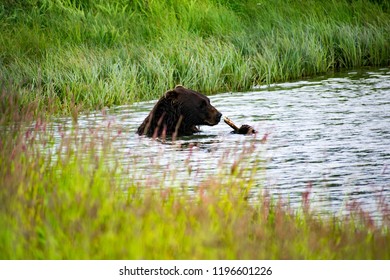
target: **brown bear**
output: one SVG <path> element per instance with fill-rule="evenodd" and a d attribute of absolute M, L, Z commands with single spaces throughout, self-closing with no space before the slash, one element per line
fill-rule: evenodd
<path fill-rule="evenodd" d="M 209 98 L 202 94 L 193 90 L 184 87 L 179 85 L 173 89 L 166 92 L 155 105 L 153 109 L 138 128 L 137 133 L 140 135 L 146 135 L 150 137 L 181 136 L 191 135 L 199 130 L 197 126 L 202 125 L 206 125 L 213 126 L 219 124 L 222 114 L 210 104 Z"/>

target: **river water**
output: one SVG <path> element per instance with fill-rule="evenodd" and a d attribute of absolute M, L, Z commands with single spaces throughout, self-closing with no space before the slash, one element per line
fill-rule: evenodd
<path fill-rule="evenodd" d="M 245 123 L 254 126 L 258 132 L 256 137 L 230 134 L 231 128 L 222 122 L 214 127 L 203 126 L 200 134 L 165 142 L 137 136 L 135 132 L 156 101 L 138 103 L 131 106 L 116 107 L 106 111 L 78 116 L 78 128 L 87 131 L 111 131 L 115 151 L 111 159 L 119 160 L 122 167 L 128 170 L 128 177 L 142 184 L 191 188 L 201 184 L 217 173 L 230 172 L 233 165 L 242 158 L 247 170 L 241 176 L 255 176 L 255 192 L 265 192 L 289 202 L 293 207 L 302 205 L 302 195 L 309 192 L 311 204 L 318 212 L 347 214 L 346 205 L 353 200 L 376 219 L 382 219 L 385 211 L 381 209 L 390 203 L 390 68 L 342 72 L 299 81 L 256 87 L 252 92 L 224 93 L 210 96 L 211 102 L 221 113 L 240 125 Z M 70 128 L 70 120 L 57 120 L 55 125 Z"/>

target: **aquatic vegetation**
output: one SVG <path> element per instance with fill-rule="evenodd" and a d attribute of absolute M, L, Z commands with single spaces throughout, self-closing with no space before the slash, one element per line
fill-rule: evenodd
<path fill-rule="evenodd" d="M 290 80 L 347 67 L 389 65 L 389 35 L 390 31 L 389 8 L 385 1 L 261 1 L 257 0 L 237 1 L 207 0 L 189 1 L 131 1 L 115 0 L 105 1 L 61 0 L 57 1 L 43 0 L 7 0 L 0 3 L 0 60 L 1 84 L 16 87 L 21 94 L 20 103 L 24 106 L 36 101 L 39 109 L 44 109 L 50 100 L 58 112 L 69 113 L 70 103 L 79 104 L 85 110 L 130 103 L 141 100 L 157 99 L 162 93 L 178 84 L 206 93 L 230 90 L 234 91 L 250 89 L 253 85 Z"/>

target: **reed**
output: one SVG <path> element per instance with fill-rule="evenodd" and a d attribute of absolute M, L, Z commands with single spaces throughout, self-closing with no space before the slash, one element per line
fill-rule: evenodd
<path fill-rule="evenodd" d="M 389 9 L 385 1 L 259 1 L 250 0 L 244 1 L 203 0 L 193 1 L 126 1 L 118 0 L 102 1 L 62 0 L 58 1 L 44 0 L 5 0 L 0 5 L 0 71 L 2 84 L 11 84 L 22 92 L 21 107 L 37 101 L 39 110 L 44 110 L 50 99 L 55 101 L 57 113 L 70 114 L 68 105 L 72 102 L 80 104 L 82 111 L 158 98 L 166 90 L 177 84 L 182 84 L 206 93 L 246 90 L 257 84 L 290 80 L 347 67 L 389 65 L 389 36 L 390 32 Z"/>

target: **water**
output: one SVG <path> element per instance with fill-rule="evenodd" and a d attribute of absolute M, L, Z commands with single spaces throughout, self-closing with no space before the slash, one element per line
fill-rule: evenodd
<path fill-rule="evenodd" d="M 314 208 L 320 212 L 345 213 L 347 202 L 352 200 L 358 203 L 375 218 L 381 218 L 379 198 L 390 204 L 390 127 L 390 68 L 366 71 L 359 70 L 318 77 L 314 79 L 258 87 L 254 91 L 238 93 L 224 93 L 209 97 L 212 104 L 222 113 L 238 124 L 250 124 L 259 131 L 256 137 L 230 134 L 231 129 L 222 122 L 214 127 L 202 126 L 202 132 L 196 135 L 179 139 L 174 142 L 168 140 L 164 143 L 135 135 L 136 129 L 151 109 L 156 101 L 138 103 L 131 106 L 121 106 L 102 112 L 79 117 L 78 125 L 81 130 L 110 132 L 115 137 L 113 144 L 116 150 L 111 160 L 119 160 L 124 167 L 130 170 L 129 174 L 136 182 L 177 187 L 184 186 L 188 188 L 199 185 L 217 172 L 230 172 L 231 165 L 238 160 L 243 149 L 249 150 L 245 159 L 246 164 L 258 167 L 256 182 L 258 192 L 267 192 L 288 201 L 294 206 L 301 206 L 302 194 L 310 190 L 310 199 Z M 58 126 L 71 127 L 70 123 L 64 126 L 65 120 L 57 120 Z M 261 140 L 264 135 L 269 136 L 264 144 Z M 226 166 L 226 171 L 220 166 Z"/>

